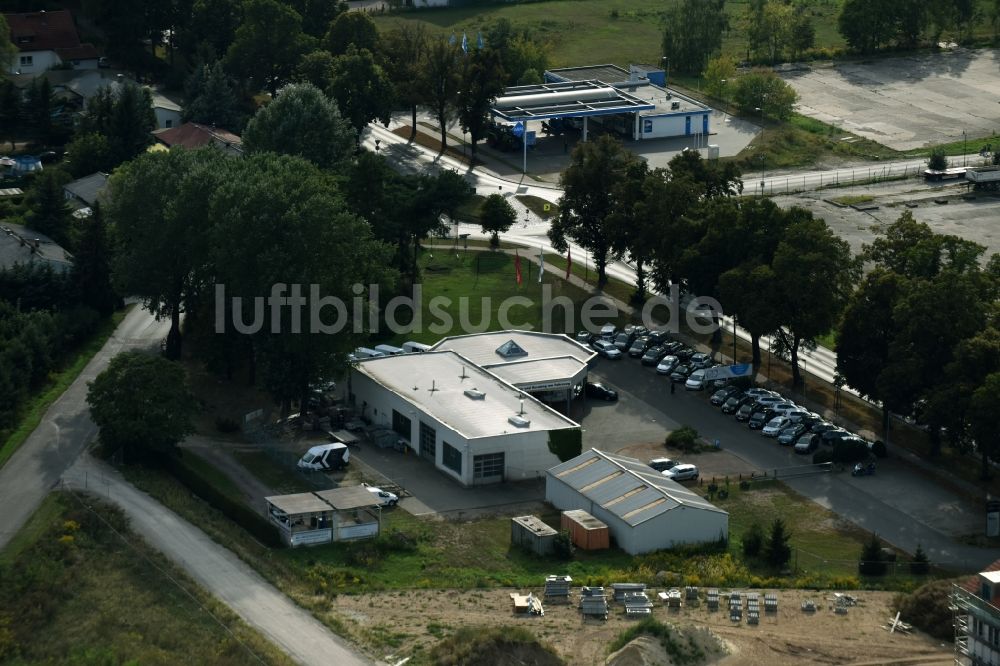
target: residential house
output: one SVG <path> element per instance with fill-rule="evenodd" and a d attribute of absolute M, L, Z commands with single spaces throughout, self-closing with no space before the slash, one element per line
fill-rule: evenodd
<path fill-rule="evenodd" d="M 81 42 L 71 12 L 67 10 L 44 11 L 3 14 L 10 29 L 10 38 L 18 51 L 6 68 L 10 74 L 36 75 L 56 66 L 68 64 L 74 69 L 98 69 L 100 52 L 91 44 Z"/>
<path fill-rule="evenodd" d="M 960 585 L 953 585 L 950 605 L 954 613 L 956 659 L 955 663 L 964 666 L 1000 666 L 1000 559 L 974 577 Z"/>
<path fill-rule="evenodd" d="M 106 186 L 109 175 L 98 172 L 68 183 L 64 187 L 64 196 L 71 205 L 77 209 L 78 217 L 87 217 L 90 213 L 91 209 L 101 196 Z"/>
<path fill-rule="evenodd" d="M 189 122 L 176 127 L 156 130 L 152 133 L 157 143 L 169 149 L 178 146 L 190 149 L 196 149 L 208 145 L 213 145 L 220 149 L 229 156 L 241 156 L 243 151 L 241 137 L 225 130 L 197 123 Z"/>
<path fill-rule="evenodd" d="M 72 267 L 72 257 L 65 249 L 43 234 L 19 225 L 0 225 L 0 270 L 5 270 L 20 264 L 48 264 L 55 272 L 66 272 Z"/>

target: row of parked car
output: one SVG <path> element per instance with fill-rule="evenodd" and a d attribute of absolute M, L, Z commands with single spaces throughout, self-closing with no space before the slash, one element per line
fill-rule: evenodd
<path fill-rule="evenodd" d="M 668 377 L 672 382 L 683 383 L 688 390 L 702 390 L 706 388 L 718 388 L 725 385 L 726 380 L 709 381 L 705 379 L 705 370 L 717 365 L 708 354 L 698 352 L 681 342 L 670 339 L 666 331 L 651 331 L 641 326 L 627 326 L 620 331 L 610 324 L 603 327 L 598 335 L 584 330 L 577 334 L 577 341 L 589 345 L 601 356 L 610 360 L 618 360 L 625 357 L 638 358 L 643 365 L 655 367 L 657 373 Z"/>
<path fill-rule="evenodd" d="M 759 430 L 763 436 L 777 439 L 779 444 L 792 446 L 796 453 L 807 454 L 813 452 L 822 444 L 831 446 L 838 440 L 862 442 L 870 450 L 871 444 L 857 435 L 841 428 L 787 399 L 776 392 L 761 388 L 742 389 L 735 385 L 718 389 L 711 397 L 709 402 L 719 407 L 724 414 L 732 415 L 739 421 L 747 423 L 750 429 Z"/>
<path fill-rule="evenodd" d="M 691 480 L 697 480 L 699 475 L 699 470 L 695 465 L 673 460 L 668 458 L 657 458 L 649 461 L 648 465 L 665 477 L 676 481 Z"/>

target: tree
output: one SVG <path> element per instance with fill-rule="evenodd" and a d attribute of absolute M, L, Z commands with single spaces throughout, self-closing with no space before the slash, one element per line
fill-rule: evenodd
<path fill-rule="evenodd" d="M 372 53 L 378 52 L 380 47 L 378 31 L 373 21 L 364 12 L 346 12 L 341 14 L 329 25 L 329 29 L 323 38 L 322 46 L 335 57 L 346 54 L 350 46 L 354 46 L 358 51 L 367 50 Z"/>
<path fill-rule="evenodd" d="M 646 198 L 648 194 L 647 180 L 663 177 L 660 171 L 651 175 L 645 162 L 637 160 L 629 165 L 627 174 L 616 186 L 613 195 L 618 204 L 610 214 L 607 221 L 607 229 L 611 239 L 611 248 L 613 253 L 618 256 L 630 255 L 636 267 L 636 289 L 632 296 L 632 302 L 639 304 L 646 300 L 648 279 L 646 270 L 650 257 L 650 250 L 654 243 L 656 237 L 660 232 L 658 221 L 651 213 L 651 207 L 647 205 Z"/>
<path fill-rule="evenodd" d="M 323 168 L 336 168 L 352 153 L 355 142 L 355 133 L 340 113 L 335 103 L 330 100 L 319 90 L 309 84 L 291 84 L 281 89 L 273 102 L 260 109 L 248 123 L 243 135 L 243 146 L 247 153 L 273 152 L 281 154 L 298 155 Z"/>
<path fill-rule="evenodd" d="M 721 48 L 723 36 L 728 28 L 728 16 L 725 10 L 725 0 L 682 0 L 665 11 L 665 29 L 662 46 L 664 55 L 674 70 L 681 73 L 696 75 L 703 71 L 709 58 Z"/>
<path fill-rule="evenodd" d="M 354 129 L 358 138 L 369 123 L 376 120 L 388 127 L 394 102 L 394 92 L 391 82 L 381 66 L 376 61 L 371 52 L 366 49 L 357 49 L 351 44 L 344 55 L 335 58 L 331 73 L 331 85 L 327 92 L 329 96 L 335 100 L 340 111 Z"/>
<path fill-rule="evenodd" d="M 737 77 L 737 69 L 735 60 L 731 57 L 726 55 L 721 55 L 709 60 L 703 74 L 705 91 L 713 97 L 725 101 L 730 84 L 735 84 Z"/>
<path fill-rule="evenodd" d="M 763 116 L 780 120 L 786 120 L 790 118 L 799 97 L 793 88 L 772 71 L 759 69 L 738 77 L 733 88 L 733 99 L 742 113 L 749 115 L 761 110 Z"/>
<path fill-rule="evenodd" d="M 183 115 L 184 120 L 218 127 L 233 131 L 237 131 L 242 128 L 242 115 L 239 110 L 239 103 L 231 80 L 226 73 L 220 61 L 210 65 L 205 65 L 196 69 L 189 80 Z"/>
<path fill-rule="evenodd" d="M 292 0 L 293 7 L 302 17 L 302 25 L 304 32 L 318 39 L 322 38 L 334 20 L 349 11 L 348 3 L 343 0 L 334 1 L 330 0 Z"/>
<path fill-rule="evenodd" d="M 724 273 L 719 278 L 718 293 L 721 301 L 727 311 L 736 318 L 740 326 L 751 334 L 752 361 L 755 376 L 762 363 L 760 344 L 761 337 L 777 330 L 780 324 L 780 313 L 778 304 L 772 298 L 761 298 L 761 294 L 771 294 L 776 292 L 777 284 L 774 272 L 769 264 L 749 262 Z"/>
<path fill-rule="evenodd" d="M 118 306 L 121 299 L 112 286 L 111 277 L 111 250 L 100 204 L 95 204 L 91 216 L 80 223 L 79 239 L 75 247 L 72 280 L 79 294 L 79 302 L 92 308 L 103 316 L 109 316 Z"/>
<path fill-rule="evenodd" d="M 805 52 L 812 48 L 815 44 L 816 31 L 805 4 L 801 4 L 796 7 L 789 29 L 787 45 L 792 60 L 796 60 Z"/>
<path fill-rule="evenodd" d="M 303 56 L 297 68 L 295 80 L 299 83 L 308 83 L 321 90 L 329 90 L 332 85 L 332 72 L 335 59 L 327 50 L 318 49 Z"/>
<path fill-rule="evenodd" d="M 4 65 L 0 72 L 0 76 L 5 76 L 7 73 L 7 66 L 17 54 L 18 50 L 17 46 L 13 44 L 10 38 L 11 32 L 6 17 L 0 14 L 0 62 Z"/>
<path fill-rule="evenodd" d="M 944 148 L 936 147 L 932 149 L 928 162 L 928 168 L 934 170 L 942 171 L 948 168 L 949 164 Z"/>
<path fill-rule="evenodd" d="M 845 0 L 838 18 L 838 30 L 852 49 L 865 53 L 873 53 L 893 37 L 896 16 L 893 10 L 894 3 L 890 0 Z"/>
<path fill-rule="evenodd" d="M 607 227 L 608 219 L 615 209 L 614 188 L 627 174 L 630 166 L 637 158 L 623 147 L 620 142 L 608 135 L 602 135 L 595 141 L 583 142 L 577 145 L 571 156 L 571 164 L 562 174 L 560 180 L 564 193 L 559 203 L 560 214 L 552 223 L 548 236 L 558 252 L 565 252 L 568 246 L 567 239 L 573 241 L 592 254 L 598 274 L 598 286 L 603 287 L 607 281 L 606 267 L 611 257 L 613 249 Z"/>
<path fill-rule="evenodd" d="M 490 241 L 491 248 L 496 249 L 499 245 L 499 234 L 507 232 L 516 222 L 516 212 L 509 202 L 500 194 L 494 193 L 486 197 L 480 209 L 480 221 L 483 232 L 491 234 Z"/>
<path fill-rule="evenodd" d="M 490 109 L 497 96 L 503 93 L 506 75 L 501 66 L 499 53 L 490 49 L 480 49 L 464 56 L 461 82 L 457 95 L 458 117 L 464 132 L 469 132 L 471 143 L 471 155 L 475 159 L 478 142 L 485 134 L 490 124 Z"/>
<path fill-rule="evenodd" d="M 391 289 L 393 280 L 385 247 L 374 239 L 366 221 L 348 211 L 333 176 L 301 158 L 270 154 L 252 154 L 241 160 L 231 160 L 231 176 L 223 180 L 207 200 L 213 224 L 207 233 L 217 280 L 226 287 L 225 302 L 227 321 L 231 320 L 234 297 L 242 297 L 246 301 L 271 295 L 274 285 L 298 285 L 309 291 L 314 284 L 323 298 L 332 297 L 349 304 L 356 295 L 351 288 L 355 284 L 378 284 Z M 300 326 L 296 330 L 294 315 L 283 315 L 277 323 L 268 316 L 257 331 L 247 333 L 253 350 L 251 360 L 259 369 L 260 381 L 287 414 L 293 401 L 305 399 L 310 384 L 345 368 L 347 352 L 361 342 L 358 333 L 365 325 L 347 312 L 348 320 L 340 332 L 327 333 L 315 326 L 310 315 L 302 316 Z M 334 316 L 327 310 L 322 319 L 330 326 Z M 253 319 L 244 305 L 242 318 L 246 323 Z"/>
<path fill-rule="evenodd" d="M 780 518 L 776 518 L 772 524 L 765 550 L 765 555 L 768 562 L 775 568 L 780 568 L 786 565 L 789 561 L 791 557 L 791 548 L 789 544 L 790 535 L 784 523 Z"/>
<path fill-rule="evenodd" d="M 42 142 L 47 142 L 52 134 L 52 112 L 54 104 L 51 85 L 46 77 L 38 77 L 31 82 L 26 91 L 23 109 L 27 122 L 27 126 L 36 140 Z"/>
<path fill-rule="evenodd" d="M 483 35 L 484 46 L 499 53 L 501 66 L 506 74 L 506 85 L 522 85 L 536 82 L 540 83 L 540 73 L 549 69 L 548 48 L 536 40 L 528 28 L 515 28 L 509 19 L 501 18 L 487 28 Z"/>
<path fill-rule="evenodd" d="M 4 79 L 0 81 L 0 141 L 5 140 L 10 142 L 12 152 L 15 147 L 14 143 L 20 132 L 22 123 L 21 95 L 19 90 L 12 81 Z"/>
<path fill-rule="evenodd" d="M 234 39 L 239 26 L 242 10 L 242 0 L 194 0 L 191 8 L 190 19 L 179 35 L 179 39 L 182 51 L 191 58 L 196 52 L 205 52 L 207 57 L 212 60 L 222 58 L 227 52 Z"/>
<path fill-rule="evenodd" d="M 109 162 L 112 167 L 131 159 L 145 151 L 151 140 L 150 132 L 156 127 L 156 121 L 152 106 L 152 99 L 149 90 L 129 82 L 116 87 L 108 86 L 103 87 L 88 101 L 78 126 L 78 137 L 90 133 L 102 134 L 108 142 L 109 152 Z"/>
<path fill-rule="evenodd" d="M 859 565 L 859 574 L 866 576 L 879 576 L 884 575 L 887 571 L 887 564 L 884 558 L 882 550 L 882 544 L 877 534 L 873 532 L 870 539 L 864 545 L 860 556 Z"/>
<path fill-rule="evenodd" d="M 445 152 L 447 145 L 447 128 L 454 116 L 454 109 L 461 83 L 459 74 L 458 59 L 459 48 L 442 39 L 437 39 L 428 46 L 422 66 L 422 83 L 426 92 L 426 102 L 431 108 L 439 124 L 440 130 L 441 152 Z"/>
<path fill-rule="evenodd" d="M 69 247 L 71 239 L 71 214 L 63 192 L 63 186 L 70 180 L 67 174 L 58 169 L 45 169 L 35 177 L 25 201 L 26 212 L 24 216 L 24 221 L 26 226 L 47 236 L 62 245 Z"/>
<path fill-rule="evenodd" d="M 926 575 L 929 571 L 929 558 L 919 542 L 914 553 L 913 559 L 910 563 L 910 571 L 911 575 Z"/>
<path fill-rule="evenodd" d="M 172 454 L 177 444 L 194 431 L 192 420 L 198 410 L 198 403 L 190 391 L 183 366 L 157 356 L 127 350 L 114 357 L 103 372 L 89 384 L 87 399 L 93 420 L 99 429 L 102 443 L 111 451 L 122 450 L 125 460 L 153 460 L 157 457 Z"/>
<path fill-rule="evenodd" d="M 423 86 L 422 65 L 426 56 L 427 44 L 427 33 L 423 24 L 406 22 L 387 33 L 382 40 L 382 51 L 386 60 L 386 68 L 395 89 L 399 101 L 411 110 L 411 126 L 410 141 L 415 138 L 417 130 L 417 106 L 425 102 L 426 92 Z"/>
<path fill-rule="evenodd" d="M 106 137 L 101 133 L 91 132 L 78 136 L 67 145 L 65 155 L 68 169 L 75 178 L 80 178 L 96 172 L 109 172 L 114 165 L 111 155 L 111 147 Z"/>
<path fill-rule="evenodd" d="M 755 558 L 760 554 L 764 546 L 764 532 L 760 523 L 755 521 L 742 536 L 742 551 L 744 556 L 748 558 Z"/>
<path fill-rule="evenodd" d="M 302 55 L 308 51 L 312 40 L 301 32 L 301 17 L 293 9 L 275 0 L 245 0 L 243 19 L 225 56 L 225 62 L 227 69 L 243 79 L 252 81 L 256 86 L 268 90 L 273 96 L 283 84 L 290 80 Z"/>
<path fill-rule="evenodd" d="M 813 218 L 811 213 L 793 208 L 791 213 L 798 218 L 789 225 L 785 236 L 776 249 L 772 265 L 778 289 L 775 294 L 775 300 L 779 305 L 782 327 L 776 331 L 775 339 L 780 353 L 788 353 L 792 366 L 793 384 L 798 385 L 802 380 L 798 362 L 798 352 L 801 344 L 813 345 L 817 337 L 826 333 L 833 327 L 847 302 L 859 275 L 860 263 L 851 256 L 850 246 L 832 232 L 823 220 Z"/>
<path fill-rule="evenodd" d="M 147 153 L 117 169 L 109 180 L 106 211 L 107 219 L 112 225 L 116 251 L 112 265 L 113 282 L 117 292 L 136 296 L 156 317 L 170 317 L 171 325 L 166 344 L 167 358 L 178 359 L 181 351 L 180 313 L 192 307 L 204 290 L 209 288 L 209 244 L 205 242 L 213 221 L 209 216 L 206 204 L 231 162 L 216 149 Z"/>

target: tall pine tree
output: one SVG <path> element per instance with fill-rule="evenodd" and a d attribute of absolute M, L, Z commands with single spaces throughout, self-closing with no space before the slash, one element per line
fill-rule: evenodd
<path fill-rule="evenodd" d="M 112 285 L 111 278 L 111 248 L 108 240 L 107 231 L 99 203 L 94 205 L 92 215 L 82 223 L 74 259 L 73 274 L 73 282 L 78 292 L 79 302 L 92 308 L 103 316 L 108 316 L 118 307 L 120 300 Z"/>

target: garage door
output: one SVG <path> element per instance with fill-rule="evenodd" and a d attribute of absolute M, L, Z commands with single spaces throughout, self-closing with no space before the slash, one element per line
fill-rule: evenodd
<path fill-rule="evenodd" d="M 498 453 L 478 455 L 473 457 L 473 484 L 484 484 L 501 482 L 504 480 L 505 460 L 505 455 L 502 451 Z"/>
<path fill-rule="evenodd" d="M 420 455 L 433 462 L 436 461 L 436 429 L 420 421 Z"/>

